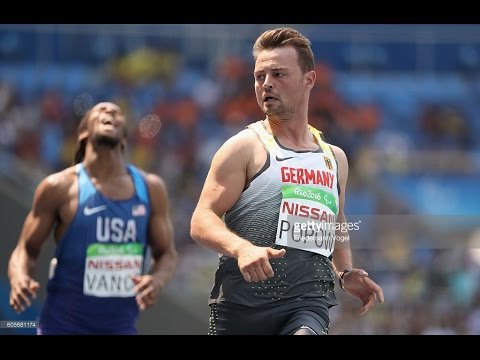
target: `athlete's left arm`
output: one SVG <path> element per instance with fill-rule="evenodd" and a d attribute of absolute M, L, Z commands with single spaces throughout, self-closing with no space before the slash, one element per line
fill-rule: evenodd
<path fill-rule="evenodd" d="M 339 230 L 336 231 L 336 240 L 333 255 L 333 260 L 335 271 L 343 285 L 343 289 L 352 296 L 362 301 L 363 305 L 360 311 L 360 315 L 366 313 L 370 308 L 374 306 L 377 296 L 381 304 L 384 302 L 383 289 L 367 276 L 369 275 L 364 269 L 354 268 L 352 264 L 352 258 L 347 220 L 344 211 L 346 186 L 348 175 L 348 161 L 346 155 L 342 149 L 333 145 L 332 147 L 338 166 L 338 172 L 340 189 L 339 204 L 339 212 L 337 217 L 337 221 L 340 225 Z"/>
<path fill-rule="evenodd" d="M 132 278 L 135 284 L 136 297 L 137 303 L 142 311 L 143 310 L 154 304 L 158 296 L 160 289 L 164 287 L 174 274 L 177 262 L 177 254 L 173 238 L 173 227 L 170 214 L 170 206 L 166 186 L 162 179 L 156 175 L 152 174 L 145 174 L 149 190 L 151 207 L 151 212 L 149 222 L 149 245 L 151 246 L 153 262 L 149 275 L 136 276 Z"/>
<path fill-rule="evenodd" d="M 346 270 L 352 270 L 352 256 L 350 246 L 349 235 L 348 230 L 346 225 L 347 221 L 344 211 L 346 186 L 348 175 L 348 161 L 346 155 L 342 149 L 336 146 L 330 145 L 334 153 L 338 168 L 338 180 L 340 189 L 339 190 L 339 209 L 337 217 L 337 222 L 341 225 L 336 232 L 336 238 L 333 256 L 333 262 L 337 276 L 339 276 L 340 272 Z"/>

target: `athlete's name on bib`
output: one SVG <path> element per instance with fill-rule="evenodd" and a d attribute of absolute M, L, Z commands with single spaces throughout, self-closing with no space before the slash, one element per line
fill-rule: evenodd
<path fill-rule="evenodd" d="M 134 288 L 134 284 L 131 277 L 135 275 L 140 275 L 143 267 L 143 254 L 144 250 L 143 245 L 138 243 L 120 244 L 103 244 L 95 243 L 90 245 L 87 249 L 84 280 L 84 294 L 97 297 L 131 297 L 135 295 Z"/>

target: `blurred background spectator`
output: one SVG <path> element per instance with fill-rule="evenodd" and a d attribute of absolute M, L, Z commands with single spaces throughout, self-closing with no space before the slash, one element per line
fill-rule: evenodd
<path fill-rule="evenodd" d="M 339 291 L 340 304 L 332 312 L 332 334 L 480 334 L 480 145 L 480 25 L 292 25 L 311 39 L 317 62 L 317 82 L 311 96 L 310 123 L 324 132 L 327 141 L 342 147 L 349 157 L 350 167 L 346 212 L 351 221 L 360 221 L 360 230 L 351 234 L 356 266 L 365 268 L 384 289 L 386 302 L 363 317 L 352 321 L 358 303 Z M 253 63 L 251 52 L 253 41 L 261 32 L 278 25 L 84 25 L 0 25 L 0 195 L 29 202 L 34 188 L 45 174 L 59 170 L 71 163 L 78 121 L 93 103 L 106 100 L 118 103 L 131 119 L 129 157 L 134 164 L 161 175 L 167 183 L 172 199 L 177 246 L 180 254 L 179 272 L 166 291 L 183 307 L 194 313 L 207 330 L 208 311 L 207 300 L 217 262 L 217 255 L 199 247 L 189 237 L 190 219 L 213 154 L 227 138 L 263 116 L 257 105 L 253 89 Z M 0 319 L 14 320 L 16 316 L 8 311 L 8 287 L 5 273 L 0 283 Z M 158 117 L 161 121 L 161 131 L 153 136 L 140 132 L 140 125 Z M 25 215 L 21 212 L 2 214 L 7 227 Z M 16 237 L 3 240 L 2 253 L 9 254 L 17 241 Z M 25 319 L 32 319 L 37 311 L 34 307 Z M 18 237 L 19 228 L 9 230 Z"/>

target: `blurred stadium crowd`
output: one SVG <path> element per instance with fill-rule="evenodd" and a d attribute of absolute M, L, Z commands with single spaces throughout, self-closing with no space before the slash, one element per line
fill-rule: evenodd
<path fill-rule="evenodd" d="M 361 318 L 353 316 L 358 303 L 338 291 L 340 305 L 332 311 L 331 334 L 480 334 L 480 136 L 480 26 L 467 29 L 457 28 L 456 37 L 448 37 L 452 29 L 421 27 L 407 35 L 405 26 L 379 27 L 380 35 L 367 26 L 294 26 L 311 38 L 317 61 L 317 82 L 311 96 L 310 119 L 312 125 L 323 131 L 326 139 L 346 150 L 350 165 L 346 212 L 351 221 L 360 217 L 368 217 L 360 231 L 351 234 L 356 266 L 365 268 L 384 289 L 386 302 Z M 205 305 L 217 263 L 215 254 L 201 249 L 189 238 L 189 222 L 213 154 L 227 138 L 263 116 L 255 100 L 250 49 L 256 36 L 269 26 L 222 28 L 226 37 L 215 37 L 216 29 L 198 25 L 163 25 L 138 27 L 89 25 L 88 31 L 80 26 L 21 27 L 3 25 L 0 29 L 0 176 L 9 181 L 34 187 L 42 176 L 68 166 L 72 160 L 78 121 L 91 105 L 104 100 L 116 102 L 126 111 L 130 120 L 128 155 L 131 162 L 140 167 L 160 174 L 167 183 L 172 201 L 177 245 L 181 258 L 177 277 L 169 288 L 185 301 Z M 158 117 L 161 121 L 161 131 L 153 137 L 141 136 L 140 125 Z M 418 31 L 434 35 L 430 41 L 419 40 Z"/>

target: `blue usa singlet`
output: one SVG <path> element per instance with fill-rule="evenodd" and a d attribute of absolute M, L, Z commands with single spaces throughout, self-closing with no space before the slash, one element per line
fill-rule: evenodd
<path fill-rule="evenodd" d="M 139 311 L 133 290 L 134 284 L 130 277 L 142 273 L 147 240 L 147 229 L 150 212 L 150 204 L 147 185 L 142 175 L 134 166 L 128 164 L 128 171 L 133 180 L 135 191 L 134 195 L 126 200 L 113 200 L 103 195 L 95 188 L 82 164 L 76 164 L 76 171 L 78 178 L 78 208 L 73 220 L 57 247 L 56 252 L 57 265 L 53 276 L 49 281 L 47 287 L 47 297 L 40 316 L 38 333 L 46 334 L 136 334 L 136 321 Z"/>

